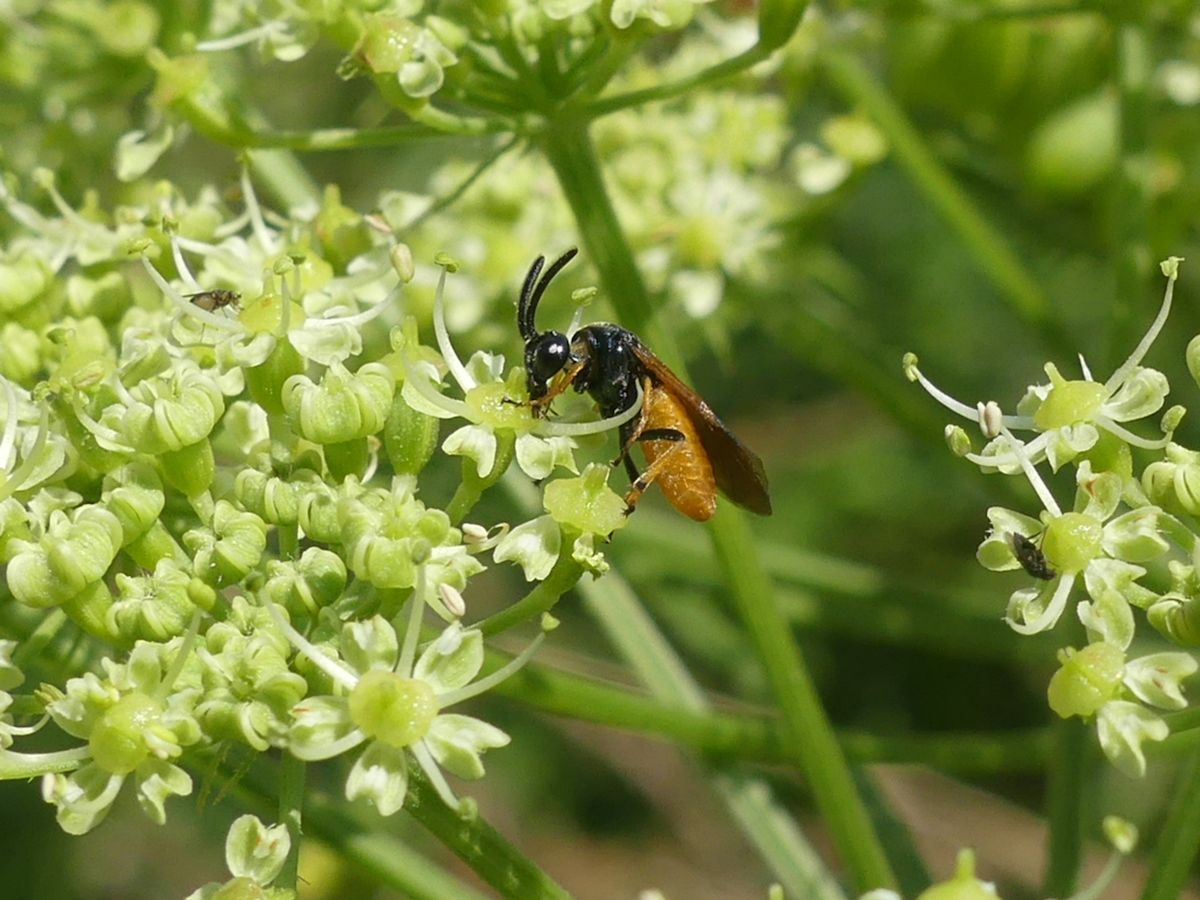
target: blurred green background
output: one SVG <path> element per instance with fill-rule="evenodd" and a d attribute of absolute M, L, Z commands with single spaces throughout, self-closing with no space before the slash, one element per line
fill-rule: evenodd
<path fill-rule="evenodd" d="M 1037 508 L 1022 480 L 984 475 L 944 450 L 944 413 L 901 375 L 902 352 L 919 352 L 924 372 L 957 397 L 1013 405 L 1048 360 L 1073 373 L 1080 352 L 1096 372 L 1107 372 L 1130 352 L 1154 314 L 1164 285 L 1155 263 L 1169 254 L 1184 257 L 1172 320 L 1147 362 L 1170 377 L 1174 402 L 1191 405 L 1197 390 L 1182 361 L 1185 343 L 1200 330 L 1197 210 L 1200 206 L 1200 14 L 1192 2 L 861 2 L 824 3 L 769 70 L 676 102 L 618 113 L 597 125 L 597 138 L 620 214 L 659 299 L 659 320 L 685 348 L 695 386 L 768 465 L 776 514 L 754 529 L 835 725 L 871 740 L 964 731 L 996 733 L 987 753 L 884 741 L 866 754 L 929 767 L 879 766 L 876 783 L 936 876 L 947 876 L 959 846 L 976 847 L 980 873 L 1012 898 L 1041 896 L 1047 776 L 1057 732 L 1044 695 L 1059 640 L 1019 638 L 1002 623 L 1005 602 L 1021 576 L 987 574 L 973 561 L 990 505 Z M 669 897 L 762 897 L 768 876 L 709 792 L 696 759 L 664 743 L 539 714 L 513 701 L 489 698 L 485 716 L 513 734 L 513 746 L 489 757 L 489 777 L 471 790 L 492 822 L 580 898 L 628 897 L 657 886 Z M 112 176 L 113 145 L 124 132 L 146 125 L 153 71 L 81 12 L 104 3 L 0 3 L 0 165 L 26 183 L 36 165 L 56 170 L 61 192 L 77 205 L 89 190 L 110 206 L 141 190 Z M 33 785 L 0 784 L 0 896 L 118 898 L 178 896 L 221 872 L 221 841 L 237 792 L 214 776 L 208 803 L 177 803 L 168 827 L 151 830 L 125 798 L 107 825 L 85 838 L 63 838 Z M 519 351 L 510 303 L 528 260 L 578 241 L 545 161 L 516 146 L 446 210 L 401 233 L 424 267 L 443 248 L 464 261 L 449 290 L 460 306 L 459 348 Z M 765 682 L 730 607 L 703 530 L 673 513 L 655 493 L 606 551 L 717 702 L 745 710 L 768 702 Z M 316 184 L 337 183 L 347 206 L 405 217 L 411 197 L 444 194 L 497 146 L 482 139 L 445 139 L 393 148 L 300 156 Z M 388 112 L 367 83 L 332 78 L 340 53 L 322 46 L 291 64 L 223 54 L 220 78 L 279 128 L 381 124 Z M 1085 831 L 1098 842 L 1100 815 L 1117 812 L 1137 823 L 1152 848 L 1183 749 L 1167 741 L 1143 782 L 1132 782 L 1088 753 Z M 570 597 L 558 608 L 564 623 L 540 661 L 621 681 L 629 680 L 584 608 L 603 601 L 604 581 L 593 598 Z M 178 141 L 151 172 L 191 193 L 207 183 L 231 190 L 239 172 L 235 153 L 194 134 Z M 314 843 L 305 862 L 311 898 L 385 896 Z M 826 845 L 803 780 L 783 768 L 766 773 L 820 848 Z M 499 570 L 481 578 L 480 615 L 524 591 L 515 573 Z M 154 4 L 163 36 L 204 20 L 201 2 Z M 570 289 L 598 281 L 584 264 L 547 300 L 543 322 L 568 318 Z M 514 518 L 511 498 L 489 495 L 475 517 L 488 523 Z M 387 825 L 441 859 L 445 854 L 402 815 Z M 1135 897 L 1143 875 L 1133 863 L 1107 897 Z M 669 67 L 682 39 L 666 35 L 647 57 Z M 709 12 L 729 23 L 752 12 L 746 3 L 723 2 Z M 431 474 L 429 497 L 447 496 L 455 468 Z M 429 274 L 410 292 L 414 310 L 428 312 Z M 1195 418 L 1178 432 L 1185 445 L 1200 437 Z M 588 317 L 611 317 L 602 296 Z M 724 199 L 712 178 L 730 172 Z M 0 215 L 0 234 L 17 227 Z"/>

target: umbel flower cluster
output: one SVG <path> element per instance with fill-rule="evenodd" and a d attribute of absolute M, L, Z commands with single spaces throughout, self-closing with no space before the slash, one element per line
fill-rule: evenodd
<path fill-rule="evenodd" d="M 1005 620 L 1016 633 L 1030 635 L 1051 631 L 1068 614 L 1081 622 L 1087 642 L 1059 649 L 1059 667 L 1048 684 L 1049 706 L 1060 716 L 1094 720 L 1102 750 L 1116 767 L 1132 777 L 1145 774 L 1144 742 L 1164 740 L 1171 731 L 1162 711 L 1184 709 L 1183 681 L 1198 670 L 1194 655 L 1184 649 L 1144 653 L 1145 637 L 1136 636 L 1139 619 L 1168 641 L 1189 650 L 1200 645 L 1200 533 L 1195 516 L 1200 512 L 1200 454 L 1172 440 L 1185 409 L 1175 405 L 1162 414 L 1155 437 L 1137 433 L 1133 424 L 1161 413 L 1170 387 L 1164 374 L 1142 363 L 1168 318 L 1180 258 L 1171 258 L 1160 265 L 1169 282 L 1158 315 L 1126 361 L 1104 380 L 1097 380 L 1081 357 L 1079 377 L 1069 378 L 1052 363 L 1045 364 L 1047 383 L 1031 385 L 1010 415 L 992 401 L 971 407 L 942 392 L 920 371 L 915 354 L 905 355 L 904 372 L 950 410 L 978 425 L 987 443 L 977 451 L 962 426 L 948 425 L 945 436 L 952 451 L 987 472 L 1027 478 L 1042 508 L 1024 513 L 996 506 L 987 511 L 991 527 L 977 553 L 980 564 L 993 571 L 1023 570 L 1024 584 L 1010 595 Z M 1041 472 L 1074 471 L 1074 494 L 1061 503 Z M 1190 372 L 1200 383 L 1200 336 L 1190 342 L 1186 355 Z M 1136 472 L 1133 450 L 1152 452 L 1154 460 Z"/>
<path fill-rule="evenodd" d="M 236 746 L 312 760 L 347 756 L 346 797 L 365 799 L 386 816 L 401 809 L 415 768 L 447 804 L 470 816 L 445 777 L 479 778 L 482 753 L 509 743 L 504 731 L 453 710 L 523 667 L 554 620 L 546 614 L 526 650 L 507 662 L 486 661 L 482 630 L 470 623 L 471 581 L 489 565 L 516 563 L 527 580 L 540 582 L 555 570 L 560 594 L 584 572 L 603 572 L 602 541 L 625 523 L 625 504 L 607 485 L 607 466 L 575 467 L 576 438 L 609 430 L 624 419 L 581 422 L 534 420 L 526 402 L 524 372 L 487 353 L 460 360 L 444 323 L 454 261 L 441 257 L 433 329 L 438 350 L 418 343 L 416 321 L 404 314 L 404 289 L 416 265 L 383 219 L 359 216 L 329 192 L 320 208 L 288 220 L 260 208 L 248 175 L 234 210 L 207 189 L 191 200 L 165 184 L 146 190 L 140 203 L 105 212 L 92 200 L 76 210 L 60 195 L 49 172 L 36 178 L 45 202 L 35 206 L 12 179 L 0 184 L 0 201 L 17 235 L 0 250 L 0 558 L 4 563 L 4 628 L 23 639 L 0 641 L 0 778 L 42 777 L 42 792 L 66 832 L 80 835 L 99 825 L 122 790 L 133 791 L 148 817 L 163 822 L 169 798 L 193 792 L 192 765 Z M 475 501 L 510 470 L 542 484 L 545 514 L 514 526 L 467 521 Z M 230 837 L 233 875 L 269 881 L 279 869 L 236 849 L 275 833 L 248 819 Z M 461 483 L 442 508 L 425 498 L 422 471 L 438 453 L 461 457 Z M 81 643 L 88 651 L 68 657 L 76 675 L 57 683 L 27 684 L 40 652 Z M 60 748 L 34 754 L 21 746 L 37 731 L 38 746 Z M 439 443 L 440 419 L 458 420 Z"/>

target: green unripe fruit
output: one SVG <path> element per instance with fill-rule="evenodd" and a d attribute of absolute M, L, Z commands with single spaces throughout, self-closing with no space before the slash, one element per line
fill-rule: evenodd
<path fill-rule="evenodd" d="M 415 410 L 404 400 L 401 392 L 397 391 L 394 396 L 392 406 L 384 427 L 383 437 L 385 450 L 396 474 L 419 474 L 432 458 L 436 450 L 439 436 L 439 419 Z"/>
<path fill-rule="evenodd" d="M 1071 512 L 1054 519 L 1046 526 L 1042 550 L 1051 566 L 1058 571 L 1069 574 L 1081 572 L 1101 551 L 1102 524 L 1093 517 L 1080 513 Z"/>
<path fill-rule="evenodd" d="M 205 492 L 211 486 L 215 473 L 215 462 L 210 441 L 206 439 L 178 450 L 166 452 L 159 456 L 164 480 L 188 497 L 194 497 Z"/>
<path fill-rule="evenodd" d="M 302 374 L 305 370 L 305 361 L 286 338 L 279 340 L 267 358 L 262 364 L 245 370 L 245 379 L 247 388 L 251 396 L 269 415 L 280 416 L 284 414 L 282 399 L 283 384 L 292 376 Z"/>
<path fill-rule="evenodd" d="M 1095 714 L 1103 704 L 1112 699 L 1119 687 L 1124 664 L 1124 653 L 1120 648 L 1106 642 L 1099 642 L 1090 645 L 1077 652 L 1067 649 L 1062 656 L 1062 667 L 1052 676 L 1047 692 L 1050 707 L 1062 718 L 1074 716 L 1089 717 Z"/>
<path fill-rule="evenodd" d="M 1056 380 L 1048 395 L 1034 414 L 1035 425 L 1043 431 L 1072 425 L 1089 420 L 1096 415 L 1107 396 L 1107 392 L 1104 385 L 1094 382 L 1081 380 L 1075 381 Z"/>
<path fill-rule="evenodd" d="M 431 686 L 422 680 L 406 678 L 392 671 L 372 670 L 363 675 L 349 697 L 349 710 L 352 721 L 370 738 L 377 739 L 392 747 L 403 749 L 426 736 L 438 712 L 436 697 Z"/>
<path fill-rule="evenodd" d="M 113 774 L 122 775 L 130 773 L 150 755 L 145 739 L 145 731 L 154 725 L 162 711 L 161 703 L 146 695 L 134 692 L 122 698 L 102 715 L 96 724 L 89 739 L 89 747 L 93 759 L 99 767 Z"/>
<path fill-rule="evenodd" d="M 220 887 L 212 896 L 213 900 L 269 900 L 271 893 L 252 878 L 245 876 L 240 876 L 230 880 Z"/>

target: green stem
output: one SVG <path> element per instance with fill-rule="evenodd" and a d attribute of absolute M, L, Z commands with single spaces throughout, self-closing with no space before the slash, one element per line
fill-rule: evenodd
<path fill-rule="evenodd" d="M 504 896 L 532 900 L 543 898 L 569 898 L 569 894 L 533 862 L 523 855 L 480 817 L 465 821 L 456 811 L 446 806 L 418 768 L 410 769 L 409 794 L 404 807 L 415 819 L 465 862 L 477 875 Z"/>
<path fill-rule="evenodd" d="M 525 597 L 503 610 L 478 622 L 474 627 L 479 628 L 485 636 L 493 635 L 540 616 L 552 609 L 566 592 L 576 585 L 583 573 L 581 565 L 572 557 L 572 543 L 564 534 L 560 552 L 553 568 L 546 578 L 535 586 Z"/>
<path fill-rule="evenodd" d="M 1076 891 L 1083 849 L 1086 793 L 1092 736 L 1089 727 L 1076 717 L 1056 723 L 1056 736 L 1047 794 L 1049 848 L 1044 890 L 1048 896 L 1067 896 Z"/>
<path fill-rule="evenodd" d="M 406 896 L 436 900 L 449 897 L 477 900 L 477 893 L 412 850 L 408 843 L 380 829 L 378 816 L 358 818 L 345 803 L 317 790 L 309 790 L 304 799 L 304 821 L 307 834 L 324 842 L 377 879 L 385 886 Z M 277 767 L 257 765 L 244 772 L 225 772 L 234 783 L 233 791 L 242 797 L 262 816 L 272 816 L 279 791 L 279 772 Z M 528 862 L 517 854 L 519 864 Z"/>
<path fill-rule="evenodd" d="M 286 826 L 291 842 L 289 853 L 284 865 L 274 883 L 278 887 L 295 890 L 297 886 L 299 860 L 303 834 L 302 806 L 305 796 L 306 763 L 285 752 L 280 765 L 280 779 L 277 821 Z"/>
<path fill-rule="evenodd" d="M 1119 91 L 1120 135 L 1120 155 L 1114 186 L 1114 231 L 1113 239 L 1116 288 L 1111 317 L 1109 358 L 1118 363 L 1127 352 L 1127 343 L 1134 317 L 1144 309 L 1151 281 L 1152 254 L 1148 233 L 1150 203 L 1147 187 L 1153 165 L 1149 135 L 1152 112 L 1151 92 L 1154 64 L 1150 38 L 1141 3 L 1129 3 L 1124 13 L 1131 18 L 1115 25 L 1116 79 Z"/>
<path fill-rule="evenodd" d="M 1200 750 L 1196 750 L 1180 769 L 1173 801 L 1159 837 L 1152 861 L 1150 875 L 1143 894 L 1143 900 L 1171 900 L 1181 896 L 1200 845 Z"/>
<path fill-rule="evenodd" d="M 455 878 L 411 848 L 410 843 L 393 836 L 380 829 L 378 821 L 360 821 L 345 810 L 344 804 L 323 793 L 310 791 L 304 802 L 308 835 L 328 845 L 343 859 L 359 867 L 379 881 L 406 896 L 423 900 L 442 900 L 452 897 L 456 900 L 484 900 L 484 896 L 471 887 Z"/>
<path fill-rule="evenodd" d="M 896 102 L 857 58 L 836 49 L 830 49 L 821 56 L 822 64 L 834 87 L 850 105 L 862 108 L 883 132 L 897 161 L 945 219 L 1010 306 L 1023 318 L 1040 327 L 1057 347 L 1070 346 L 1052 320 L 1050 305 L 1040 287 L 1027 271 L 1000 232 L 987 221 L 968 196 L 958 185 Z"/>
<path fill-rule="evenodd" d="M 741 73 L 769 57 L 771 51 L 756 45 L 736 56 L 687 77 L 652 87 L 605 97 L 592 102 L 585 107 L 586 114 L 592 119 L 631 107 L 653 102 L 659 102 L 688 94 L 699 88 L 711 85 Z"/>
<path fill-rule="evenodd" d="M 729 585 L 764 665 L 783 715 L 787 737 L 812 785 L 818 805 L 829 826 L 837 849 L 859 891 L 892 886 L 895 882 L 889 866 L 791 634 L 775 600 L 773 587 L 761 567 L 757 550 L 742 513 L 725 506 L 712 521 L 710 534 Z M 667 330 L 654 326 L 651 301 L 618 221 L 585 122 L 567 119 L 552 123 L 543 136 L 543 149 L 555 172 L 610 299 L 627 327 L 642 333 L 668 366 L 685 376 L 675 340 Z"/>
<path fill-rule="evenodd" d="M 396 230 L 399 234 L 407 233 L 420 225 L 429 218 L 445 210 L 463 196 L 471 187 L 491 166 L 516 145 L 518 138 L 514 135 L 501 143 L 481 160 L 472 172 L 447 194 L 439 198 L 406 224 Z"/>
<path fill-rule="evenodd" d="M 544 712 L 649 735 L 691 748 L 711 758 L 768 763 L 796 762 L 786 746 L 778 720 L 761 716 L 710 711 L 704 694 L 681 667 L 672 675 L 667 671 L 679 663 L 664 641 L 660 650 L 652 651 L 646 645 L 653 639 L 644 636 L 637 641 L 639 671 L 647 683 L 656 687 L 683 679 L 687 687 L 671 693 L 658 687 L 653 698 L 620 686 L 532 663 L 496 688 L 499 693 L 528 704 Z M 1048 728 L 1034 728 L 1002 732 L 950 732 L 927 734 L 881 735 L 849 730 L 838 732 L 838 739 L 848 756 L 858 762 L 918 763 L 961 774 L 1041 771 L 1048 762 L 1052 745 Z M 603 603 L 619 607 L 624 628 L 633 630 L 632 617 L 646 614 L 631 612 L 636 601 L 611 573 L 599 584 L 586 583 L 580 588 L 589 610 L 596 614 Z M 491 673 L 511 661 L 511 656 L 488 650 L 483 672 Z M 605 608 L 605 621 L 612 612 Z"/>
<path fill-rule="evenodd" d="M 820 699 L 786 621 L 774 599 L 772 585 L 758 562 L 757 548 L 743 513 L 724 507 L 710 522 L 716 552 L 737 608 L 750 633 L 779 705 L 789 747 L 809 780 L 818 805 L 859 892 L 894 885 L 894 877 L 867 812 L 857 792 L 850 770 L 822 707 Z"/>
<path fill-rule="evenodd" d="M 42 653 L 60 632 L 68 620 L 65 612 L 60 608 L 54 608 L 47 613 L 28 636 L 20 641 L 12 655 L 12 663 L 24 673 L 33 665 L 48 662 L 42 658 Z"/>

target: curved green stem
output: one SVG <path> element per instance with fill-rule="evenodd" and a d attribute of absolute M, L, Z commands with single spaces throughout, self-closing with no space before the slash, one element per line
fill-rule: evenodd
<path fill-rule="evenodd" d="M 632 107 L 671 99 L 690 93 L 698 88 L 711 85 L 739 74 L 769 57 L 772 51 L 756 45 L 749 49 L 720 63 L 684 78 L 647 88 L 600 98 L 586 105 L 583 110 L 589 118 L 595 118 Z"/>
<path fill-rule="evenodd" d="M 560 553 L 549 575 L 520 600 L 505 609 L 482 620 L 475 625 L 486 636 L 495 634 L 540 616 L 553 608 L 565 593 L 576 585 L 583 573 L 582 566 L 572 557 L 572 543 L 564 536 Z"/>

